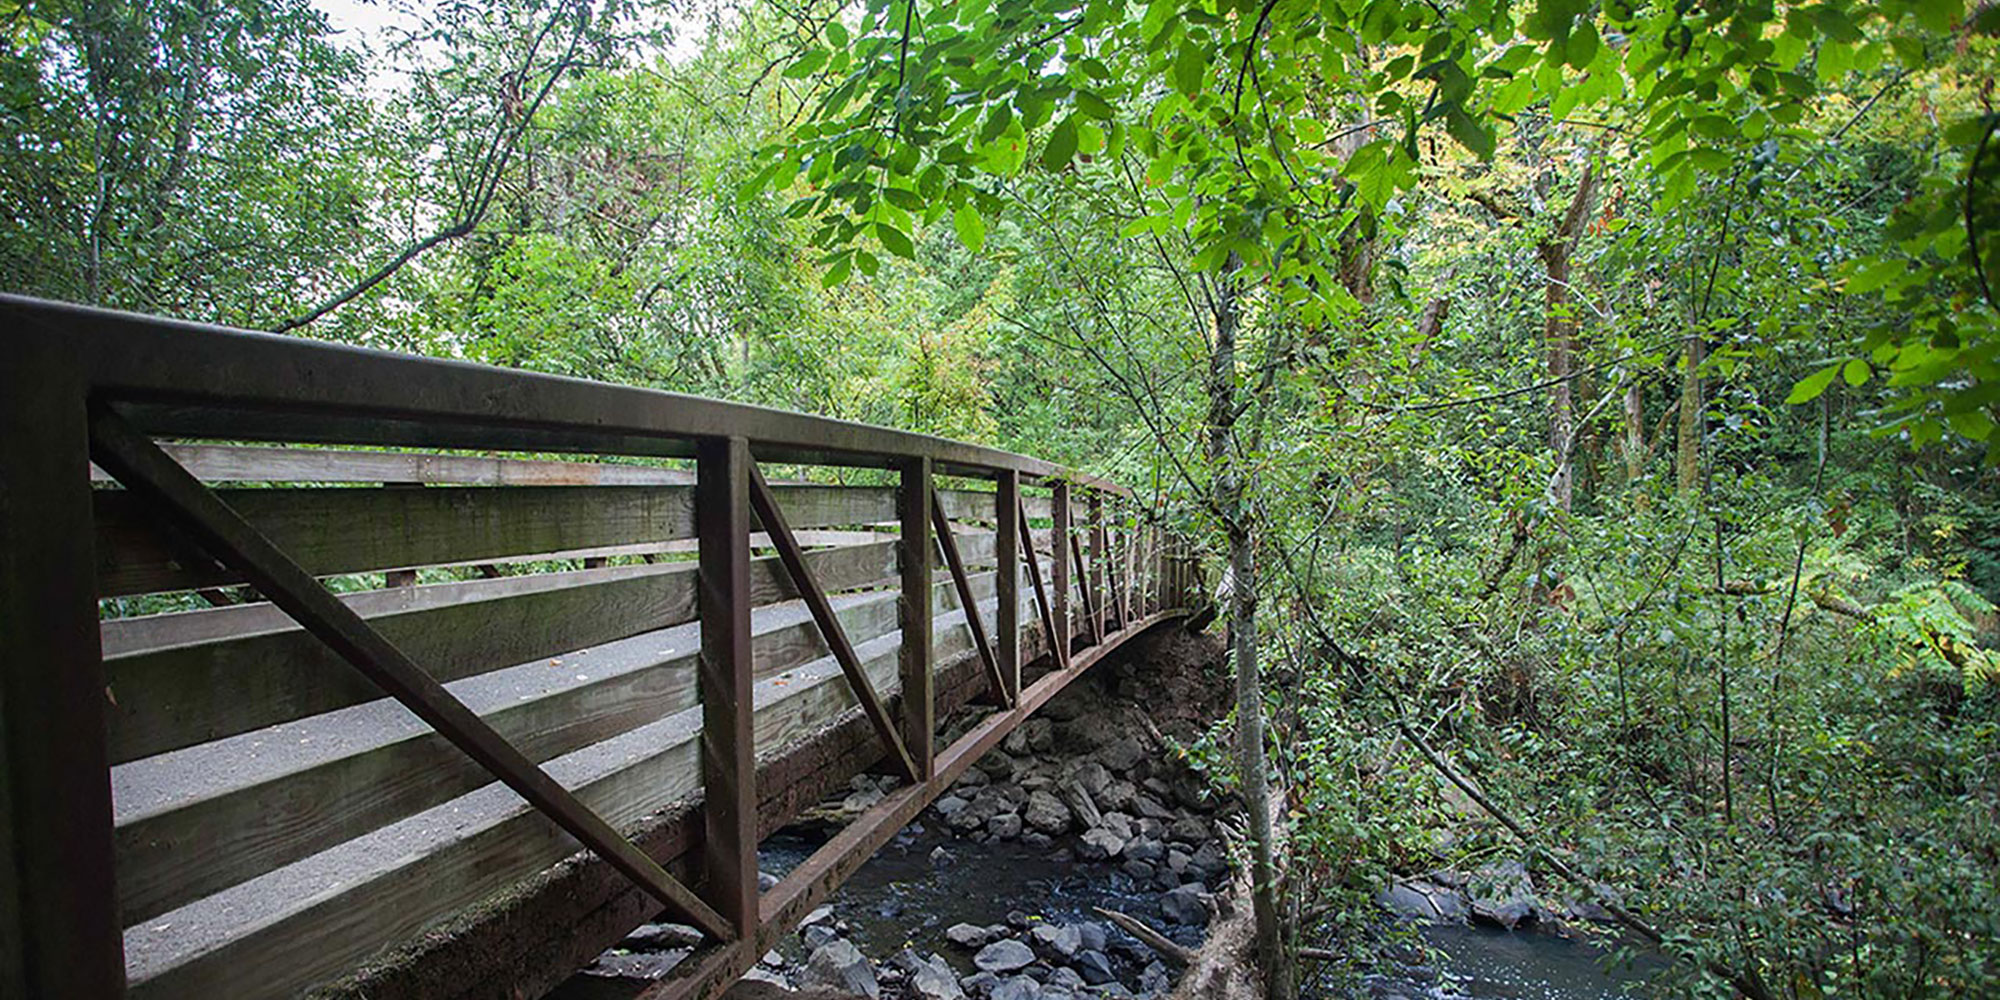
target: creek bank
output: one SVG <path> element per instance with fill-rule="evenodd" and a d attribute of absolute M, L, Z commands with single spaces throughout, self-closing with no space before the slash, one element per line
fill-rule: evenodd
<path fill-rule="evenodd" d="M 1099 908 L 1129 914 L 1183 946 L 1198 946 L 1216 906 L 1211 890 L 1229 882 L 1233 803 L 1219 799 L 1172 753 L 1168 740 L 1192 741 L 1219 711 L 1228 687 L 1212 673 L 1221 651 L 1213 639 L 1168 629 L 1076 681 L 983 758 L 772 951 L 745 979 L 774 988 L 827 991 L 877 1000 L 1074 1000 L 1087 997 L 1152 998 L 1167 994 L 1176 971 L 1149 948 L 1101 915 Z M 824 803 L 764 842 L 759 858 L 767 878 L 781 877 L 842 825 L 897 787 L 894 779 L 859 774 L 844 795 Z M 579 978 L 652 980 L 663 977 L 688 953 L 690 929 L 649 923 L 602 956 Z M 977 712 L 950 721 L 942 742 L 949 742 L 978 721 Z"/>
<path fill-rule="evenodd" d="M 1609 1000 L 1627 996 L 1651 968 L 1643 961 L 1638 969 L 1608 970 L 1599 940 L 1618 936 L 1615 921 L 1599 904 L 1542 891 L 1524 863 L 1508 859 L 1467 871 L 1448 869 L 1397 878 L 1379 892 L 1375 900 L 1383 919 L 1370 939 L 1375 962 L 1359 979 L 1371 1000 L 1466 1000 L 1470 998 L 1533 996 L 1556 1000 Z"/>

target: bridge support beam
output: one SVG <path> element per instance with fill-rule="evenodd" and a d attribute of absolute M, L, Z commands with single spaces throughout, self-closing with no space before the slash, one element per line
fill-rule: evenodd
<path fill-rule="evenodd" d="M 57 342 L 26 336 L 10 343 L 12 354 L 0 369 L 0 637 L 0 850 L 0 997 L 104 997 L 120 996 L 125 984 L 123 942 L 114 883 L 113 820 L 105 734 L 105 681 L 98 628 L 85 383 L 77 366 L 64 363 Z"/>
<path fill-rule="evenodd" d="M 1053 518 L 1050 583 L 1052 594 L 1054 622 L 1053 644 L 1067 660 L 1072 649 L 1071 635 L 1070 550 L 1071 508 L 1070 483 L 1059 479 L 1053 485 L 1052 510 Z"/>
<path fill-rule="evenodd" d="M 899 603 L 902 740 L 914 768 L 912 780 L 920 784 L 934 773 L 935 706 L 931 665 L 932 623 L 933 548 L 931 508 L 933 500 L 932 465 L 928 457 L 907 459 L 901 466 L 898 505 L 901 537 L 900 560 L 901 599 Z M 976 615 L 976 608 L 969 608 L 967 613 Z"/>
<path fill-rule="evenodd" d="M 1022 527 L 1019 472 L 1003 469 L 996 477 L 996 529 L 997 597 L 996 620 L 998 666 L 1007 688 L 1006 705 L 1018 705 L 1021 689 L 1021 655 L 1019 609 L 1020 587 L 1020 547 Z"/>
<path fill-rule="evenodd" d="M 729 926 L 736 940 L 748 939 L 756 930 L 758 905 L 754 711 L 749 536 L 751 459 L 746 441 L 741 437 L 705 439 L 698 443 L 695 512 L 698 541 L 698 602 L 701 642 L 699 689 L 703 717 L 702 752 L 705 899 Z"/>

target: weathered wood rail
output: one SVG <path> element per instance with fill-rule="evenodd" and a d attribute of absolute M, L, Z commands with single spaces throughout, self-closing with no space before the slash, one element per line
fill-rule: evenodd
<path fill-rule="evenodd" d="M 1190 559 L 1116 487 L 1028 457 L 920 435 L 723 402 L 0 296 L 9 359 L 0 368 L 0 782 L 0 991 L 4 997 L 535 996 L 662 908 L 710 938 L 654 995 L 706 998 L 726 986 L 966 768 L 1079 673 L 1146 628 L 1179 617 L 1198 586 Z M 758 888 L 758 840 L 864 768 L 881 762 L 904 783 L 771 889 Z M 977 700 L 986 711 L 956 743 L 937 748 L 943 714 Z M 840 472 L 860 485 L 765 480 L 767 463 Z"/>

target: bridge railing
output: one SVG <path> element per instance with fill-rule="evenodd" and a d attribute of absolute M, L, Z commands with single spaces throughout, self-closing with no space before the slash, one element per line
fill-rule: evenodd
<path fill-rule="evenodd" d="M 15 861 L 0 884 L 1 985 L 24 996 L 277 996 L 343 978 L 371 996 L 532 993 L 662 908 L 709 938 L 661 994 L 705 995 L 739 974 L 941 789 L 1091 662 L 1188 603 L 1194 573 L 1182 547 L 1146 522 L 1123 489 L 1035 459 L 932 437 L 731 403 L 0 296 L 11 356 L 0 372 L 0 609 L 7 659 L 0 699 L 0 836 Z M 758 892 L 757 840 L 876 757 L 905 782 L 775 887 Z M 949 748 L 937 748 L 940 716 L 973 697 L 993 709 Z M 770 465 L 843 468 L 876 486 L 765 480 Z M 466 451 L 565 456 L 559 461 L 450 453 Z"/>

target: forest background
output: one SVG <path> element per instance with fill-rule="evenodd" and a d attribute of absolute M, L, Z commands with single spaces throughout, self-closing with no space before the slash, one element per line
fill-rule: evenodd
<path fill-rule="evenodd" d="M 1631 2 L 888 0 L 763 0 L 702 8 L 625 0 L 351 5 L 341 26 L 301 0 L 7 3 L 0 77 L 0 289 L 52 298 L 761 403 L 995 444 L 1135 484 L 1153 516 L 1201 539 L 1215 580 L 1229 567 L 1238 711 L 1187 753 L 1223 783 L 1285 795 L 1284 849 L 1255 829 L 1268 989 L 1338 985 L 1364 966 L 1375 925 L 1366 900 L 1391 875 L 1516 857 L 1631 916 L 1629 945 L 1665 953 L 1658 989 L 1691 996 L 1971 996 L 2000 991 L 2000 480 L 1991 441 L 2000 404 L 2000 148 L 1993 142 L 2000 11 L 1955 0 Z"/>

